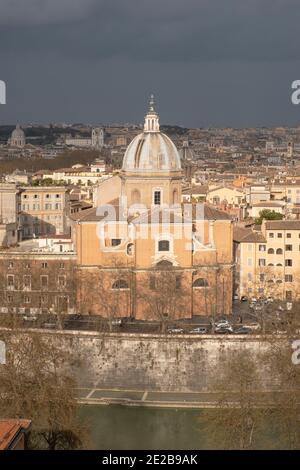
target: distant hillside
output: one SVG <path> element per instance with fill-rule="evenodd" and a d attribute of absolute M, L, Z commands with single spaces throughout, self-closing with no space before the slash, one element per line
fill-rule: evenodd
<path fill-rule="evenodd" d="M 106 158 L 103 154 L 98 151 L 92 150 L 77 150 L 75 151 L 67 151 L 61 155 L 52 160 L 40 158 L 29 159 L 19 158 L 11 160 L 4 160 L 0 161 L 0 174 L 3 175 L 11 173 L 16 169 L 23 170 L 30 172 L 34 172 L 45 169 L 52 170 L 69 167 L 76 164 L 82 164 L 87 165 L 93 162 L 97 157 Z"/>

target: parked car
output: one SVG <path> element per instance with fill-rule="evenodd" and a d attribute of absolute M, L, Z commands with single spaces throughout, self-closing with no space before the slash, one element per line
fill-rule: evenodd
<path fill-rule="evenodd" d="M 25 315 L 24 317 L 23 315 L 23 320 L 26 321 L 32 321 L 32 322 L 37 320 L 37 317 L 32 315 Z"/>
<path fill-rule="evenodd" d="M 182 333 L 185 331 L 181 328 L 169 328 L 168 331 L 168 333 Z"/>
<path fill-rule="evenodd" d="M 239 328 L 238 328 L 233 332 L 236 334 L 250 334 L 252 330 L 248 327 L 243 326 Z"/>
<path fill-rule="evenodd" d="M 115 326 L 119 326 L 122 325 L 122 319 L 115 318 L 117 319 L 112 319 L 111 322 L 111 324 Z"/>
<path fill-rule="evenodd" d="M 231 326 L 228 320 L 224 319 L 217 321 L 215 325 L 215 328 L 230 327 L 231 329 Z"/>
<path fill-rule="evenodd" d="M 199 327 L 192 329 L 190 332 L 190 333 L 205 334 L 207 333 L 207 328 L 205 327 Z"/>
<path fill-rule="evenodd" d="M 215 329 L 215 333 L 218 334 L 229 334 L 233 333 L 233 331 L 232 327 L 228 326 L 230 327 L 216 327 Z"/>
<path fill-rule="evenodd" d="M 239 300 L 239 296 L 236 294 L 233 296 L 233 300 Z"/>
<path fill-rule="evenodd" d="M 248 300 L 247 296 L 241 296 L 241 299 L 239 299 L 243 302 L 249 301 Z"/>

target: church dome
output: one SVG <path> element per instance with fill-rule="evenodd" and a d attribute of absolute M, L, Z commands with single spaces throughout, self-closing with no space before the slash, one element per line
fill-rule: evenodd
<path fill-rule="evenodd" d="M 26 142 L 25 135 L 24 131 L 22 129 L 18 123 L 16 127 L 13 131 L 11 135 L 10 144 L 13 146 L 24 146 Z"/>
<path fill-rule="evenodd" d="M 25 140 L 25 134 L 23 130 L 22 129 L 19 124 L 18 124 L 14 130 L 13 131 L 11 135 L 11 138 L 14 139 L 24 138 Z"/>
<path fill-rule="evenodd" d="M 166 173 L 181 172 L 181 166 L 180 157 L 176 147 L 170 138 L 166 135 L 160 132 L 159 123 L 159 117 L 154 108 L 153 94 L 150 101 L 149 110 L 145 118 L 144 132 L 135 137 L 129 145 L 124 156 L 122 170 L 127 173 L 143 174 L 156 173 Z"/>

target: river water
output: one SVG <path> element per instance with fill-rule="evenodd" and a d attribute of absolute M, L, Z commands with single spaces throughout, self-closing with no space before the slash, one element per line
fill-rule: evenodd
<path fill-rule="evenodd" d="M 99 450 L 127 450 L 152 449 L 163 450 L 169 449 L 176 450 L 214 449 L 222 447 L 222 443 L 215 440 L 214 417 L 215 410 L 178 409 L 131 407 L 117 405 L 103 406 L 84 405 L 81 410 L 81 415 L 91 432 L 91 448 Z M 254 448 L 259 449 L 284 449 L 286 444 L 279 429 L 274 423 L 266 422 L 264 427 L 256 438 Z M 208 414 L 210 425 L 204 424 L 203 413 Z"/>

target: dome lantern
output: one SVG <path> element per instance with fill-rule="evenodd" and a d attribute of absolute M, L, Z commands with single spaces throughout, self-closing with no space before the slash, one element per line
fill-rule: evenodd
<path fill-rule="evenodd" d="M 158 132 L 160 131 L 159 122 L 159 116 L 155 110 L 154 107 L 155 102 L 154 101 L 154 96 L 155 95 L 151 94 L 149 104 L 149 108 L 148 112 L 145 117 L 144 132 Z"/>

